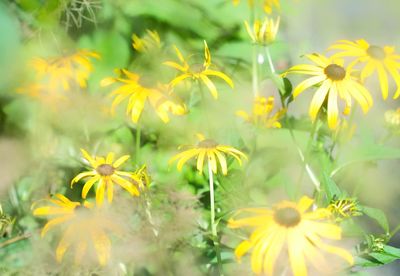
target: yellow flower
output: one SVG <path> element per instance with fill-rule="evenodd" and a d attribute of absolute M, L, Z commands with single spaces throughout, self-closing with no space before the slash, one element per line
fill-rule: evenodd
<path fill-rule="evenodd" d="M 180 171 L 185 163 L 192 158 L 197 158 L 197 169 L 201 174 L 203 171 L 204 161 L 207 157 L 207 161 L 210 165 L 213 173 L 217 174 L 217 163 L 219 163 L 222 170 L 223 175 L 226 175 L 228 171 L 226 158 L 225 154 L 231 155 L 238 161 L 241 166 L 242 162 L 241 158 L 247 159 L 246 155 L 240 151 L 230 146 L 217 144 L 217 142 L 211 139 L 207 139 L 201 134 L 197 134 L 199 141 L 197 145 L 193 145 L 189 146 L 183 151 L 174 156 L 169 162 L 169 164 L 179 159 L 177 165 L 177 169 Z"/>
<path fill-rule="evenodd" d="M 183 73 L 173 79 L 170 83 L 172 87 L 173 87 L 184 80 L 188 78 L 192 78 L 194 80 L 201 80 L 207 87 L 215 99 L 219 98 L 218 97 L 218 93 L 214 83 L 210 80 L 209 76 L 215 76 L 220 78 L 224 80 L 229 86 L 233 88 L 233 83 L 231 79 L 225 74 L 219 71 L 208 69 L 213 65 L 211 62 L 211 55 L 208 47 L 206 41 L 204 41 L 205 50 L 204 51 L 204 60 L 203 64 L 194 64 L 190 66 L 183 56 L 179 49 L 175 46 L 174 46 L 177 56 L 181 63 L 181 64 L 171 61 L 167 61 L 162 64 L 169 66 L 178 70 Z"/>
<path fill-rule="evenodd" d="M 242 110 L 237 111 L 235 115 L 242 117 L 246 121 L 255 125 L 264 127 L 269 128 L 281 128 L 281 124 L 278 120 L 282 118 L 286 111 L 285 109 L 280 110 L 274 114 L 272 113 L 274 106 L 274 97 L 269 97 L 268 98 L 258 96 L 254 100 L 252 114 L 248 114 L 248 113 Z"/>
<path fill-rule="evenodd" d="M 301 82 L 293 91 L 293 97 L 297 97 L 303 91 L 315 85 L 319 86 L 310 104 L 309 114 L 312 120 L 315 120 L 322 105 L 327 101 L 328 124 L 331 129 L 335 129 L 338 121 L 338 97 L 345 101 L 346 106 L 343 113 L 346 115 L 349 114 L 352 104 L 353 97 L 360 105 L 365 114 L 373 104 L 369 91 L 362 85 L 358 82 L 356 78 L 351 75 L 352 71 L 351 66 L 346 69 L 343 66 L 343 60 L 337 60 L 315 53 L 305 56 L 317 65 L 302 64 L 294 66 L 287 71 L 287 73 L 293 73 L 311 75 L 312 77 Z"/>
<path fill-rule="evenodd" d="M 257 274 L 263 273 L 267 275 L 273 275 L 275 263 L 282 250 L 288 253 L 289 259 L 293 274 L 297 276 L 307 275 L 306 260 L 311 262 L 311 264 L 320 269 L 327 266 L 326 261 L 320 251 L 324 251 L 335 254 L 346 260 L 350 264 L 354 263 L 352 255 L 347 251 L 341 248 L 324 243 L 320 237 L 336 240 L 341 239 L 341 228 L 329 222 L 320 221 L 332 215 L 327 209 L 319 208 L 313 211 L 306 212 L 313 205 L 313 200 L 305 196 L 303 196 L 298 203 L 294 202 L 284 201 L 276 205 L 273 209 L 257 208 L 250 208 L 239 210 L 236 215 L 245 212 L 256 214 L 250 217 L 237 219 L 231 218 L 228 222 L 228 227 L 232 228 L 251 227 L 255 228 L 249 239 L 242 242 L 236 247 L 235 254 L 238 260 L 252 248 L 251 262 L 252 270 Z"/>
<path fill-rule="evenodd" d="M 50 218 L 41 231 L 42 238 L 49 230 L 58 225 L 65 225 L 65 229 L 56 249 L 56 258 L 58 262 L 61 262 L 65 253 L 71 246 L 75 248 L 75 262 L 80 263 L 82 259 L 85 259 L 85 253 L 89 252 L 94 249 L 97 255 L 99 264 L 104 266 L 109 261 L 111 246 L 111 242 L 107 235 L 108 230 L 114 230 L 118 228 L 108 219 L 94 208 L 92 204 L 86 202 L 82 205 L 78 202 L 73 202 L 61 194 L 55 194 L 56 199 L 49 199 L 48 201 L 53 204 L 35 208 L 32 215 L 39 216 L 46 216 Z"/>
<path fill-rule="evenodd" d="M 147 101 L 148 100 L 150 104 L 164 123 L 169 123 L 169 118 L 168 114 L 169 112 L 175 115 L 182 115 L 186 113 L 186 108 L 184 104 L 179 101 L 176 97 L 172 100 L 172 94 L 169 90 L 169 86 L 159 84 L 157 88 L 149 88 L 142 86 L 139 82 L 140 76 L 125 69 L 118 70 L 116 71 L 119 75 L 117 78 L 111 77 L 106 78 L 101 81 L 101 86 L 107 86 L 117 82 L 122 84 L 110 94 L 112 96 L 116 96 L 111 107 L 112 113 L 114 113 L 115 107 L 128 97 L 130 97 L 126 111 L 127 115 L 130 115 L 131 119 L 134 123 L 137 123 L 144 108 Z"/>
<path fill-rule="evenodd" d="M 370 76 L 376 71 L 377 71 L 382 93 L 383 99 L 387 99 L 388 95 L 388 74 L 390 74 L 397 85 L 397 89 L 393 97 L 395 99 L 400 96 L 400 75 L 399 71 L 400 65 L 400 55 L 395 54 L 395 48 L 388 46 L 381 47 L 375 45 L 371 45 L 363 39 L 355 41 L 341 40 L 331 46 L 329 49 L 337 49 L 343 51 L 333 55 L 334 58 L 343 57 L 352 57 L 356 59 L 351 64 L 361 63 L 365 65 L 361 72 L 360 79 L 363 81 Z"/>
<path fill-rule="evenodd" d="M 147 52 L 156 49 L 160 49 L 161 47 L 161 43 L 159 35 L 157 31 L 153 31 L 146 29 L 146 33 L 143 37 L 139 37 L 135 34 L 132 35 L 132 45 L 135 50 L 139 52 Z"/>
<path fill-rule="evenodd" d="M 358 203 L 357 199 L 353 198 L 345 198 L 343 199 L 333 199 L 330 203 L 327 208 L 336 218 L 337 221 L 340 221 L 346 218 L 363 215 L 358 205 Z"/>
<path fill-rule="evenodd" d="M 269 19 L 266 17 L 263 22 L 257 19 L 254 23 L 253 26 L 253 30 L 250 28 L 249 23 L 245 20 L 245 25 L 247 32 L 249 35 L 253 43 L 264 45 L 268 45 L 274 42 L 276 38 L 276 36 L 278 32 L 280 21 L 280 16 L 275 22 L 273 19 Z"/>
<path fill-rule="evenodd" d="M 37 58 L 33 59 L 31 63 L 37 73 L 37 77 L 43 80 L 45 80 L 50 90 L 56 90 L 61 89 L 65 91 L 70 90 L 72 85 L 76 84 L 83 88 L 87 87 L 87 80 L 90 74 L 94 70 L 90 60 L 91 57 L 99 59 L 100 57 L 97 53 L 86 50 L 81 50 L 76 53 L 60 57 L 54 57 L 47 59 Z"/>
<path fill-rule="evenodd" d="M 132 195 L 139 196 L 139 189 L 133 183 L 141 183 L 141 179 L 134 173 L 117 170 L 121 165 L 129 159 L 129 155 L 125 155 L 114 161 L 115 154 L 112 152 L 108 153 L 107 158 L 95 156 L 94 158 L 87 153 L 84 149 L 80 149 L 85 160 L 89 163 L 92 168 L 92 170 L 80 173 L 71 180 L 71 187 L 81 179 L 83 178 L 90 177 L 89 178 L 84 185 L 82 191 L 82 198 L 86 198 L 88 192 L 96 182 L 97 183 L 96 192 L 96 203 L 100 206 L 103 202 L 106 188 L 107 190 L 107 194 L 108 202 L 112 203 L 113 195 L 113 185 L 118 184 Z"/>
<path fill-rule="evenodd" d="M 271 14 L 272 12 L 273 7 L 280 8 L 280 4 L 279 0 L 264 0 L 263 4 L 263 8 L 266 13 Z M 254 5 L 254 0 L 248 0 L 248 5 L 251 7 L 255 6 Z M 238 5 L 240 2 L 240 0 L 232 0 L 232 1 L 234 5 Z"/>

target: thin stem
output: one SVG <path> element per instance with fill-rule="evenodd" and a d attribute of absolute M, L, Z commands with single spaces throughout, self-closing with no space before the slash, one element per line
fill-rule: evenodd
<path fill-rule="evenodd" d="M 276 73 L 275 68 L 273 64 L 271 54 L 269 48 L 269 46 L 266 46 L 265 49 L 266 56 L 268 61 L 269 66 L 272 74 L 275 74 Z"/>
<path fill-rule="evenodd" d="M 214 187 L 213 174 L 210 162 L 208 162 L 209 183 L 210 189 L 210 199 L 211 219 L 211 227 L 213 239 L 213 241 L 216 252 L 218 267 L 219 275 L 223 275 L 222 265 L 221 254 L 220 250 L 219 245 L 217 230 L 217 226 L 215 223 L 215 204 L 214 191 Z"/>
<path fill-rule="evenodd" d="M 141 126 L 139 122 L 138 121 L 136 128 L 135 150 L 135 160 L 136 164 L 139 164 L 140 158 L 140 152 L 141 134 Z"/>
<path fill-rule="evenodd" d="M 400 224 L 398 224 L 395 229 L 390 232 L 388 239 L 388 242 L 400 229 Z"/>
<path fill-rule="evenodd" d="M 148 220 L 151 226 L 153 233 L 155 237 L 158 237 L 159 232 L 158 231 L 156 228 L 151 212 L 151 202 L 148 196 L 147 191 L 144 191 L 144 196 L 145 212 L 148 218 Z"/>
<path fill-rule="evenodd" d="M 259 94 L 259 89 L 258 70 L 258 53 L 259 55 L 258 49 L 258 45 L 256 44 L 253 45 L 252 64 L 252 83 L 253 93 L 254 97 L 257 97 Z"/>
<path fill-rule="evenodd" d="M 31 234 L 29 233 L 25 233 L 25 234 L 18 236 L 15 237 L 5 241 L 1 243 L 0 244 L 0 248 L 6 247 L 7 246 L 13 243 L 17 242 L 21 240 L 27 239 L 31 237 Z"/>

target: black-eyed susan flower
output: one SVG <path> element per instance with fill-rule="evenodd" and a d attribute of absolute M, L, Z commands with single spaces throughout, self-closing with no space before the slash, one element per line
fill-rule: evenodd
<path fill-rule="evenodd" d="M 84 89 L 87 85 L 87 80 L 90 74 L 93 70 L 93 66 L 91 62 L 90 58 L 94 58 L 99 59 L 100 57 L 98 54 L 92 51 L 85 50 L 81 50 L 69 55 L 58 57 L 52 57 L 47 59 L 39 58 L 33 59 L 31 63 L 37 74 L 37 77 L 47 85 L 48 89 L 53 90 L 61 90 L 65 91 L 70 90 L 72 85 L 78 85 Z"/>
<path fill-rule="evenodd" d="M 307 275 L 307 269 L 306 260 L 318 269 L 324 269 L 328 267 L 326 260 L 321 253 L 323 251 L 334 254 L 344 259 L 350 264 L 354 263 L 352 255 L 344 249 L 326 243 L 320 238 L 325 238 L 333 240 L 341 240 L 341 228 L 335 224 L 325 221 L 331 214 L 328 209 L 322 208 L 318 208 L 312 211 L 306 211 L 313 205 L 313 200 L 305 196 L 297 202 L 282 201 L 272 209 L 258 208 L 250 208 L 239 210 L 234 217 L 228 221 L 228 227 L 233 228 L 237 228 L 248 227 L 255 228 L 249 239 L 242 242 L 236 247 L 235 254 L 238 260 L 245 254 L 252 249 L 251 260 L 252 270 L 257 274 L 273 275 L 276 262 L 282 251 L 287 255 L 294 275 L 299 276 Z M 236 217 L 245 212 L 249 213 L 254 215 L 248 217 L 235 219 Z"/>
<path fill-rule="evenodd" d="M 281 128 L 281 124 L 279 121 L 284 115 L 286 111 L 285 109 L 282 109 L 274 113 L 273 114 L 274 104 L 274 97 L 270 97 L 266 98 L 265 97 L 257 96 L 254 100 L 252 112 L 253 113 L 249 114 L 243 110 L 236 111 L 236 115 L 242 117 L 246 121 L 257 126 L 269 128 Z"/>
<path fill-rule="evenodd" d="M 140 76 L 134 73 L 124 69 L 118 69 L 117 71 L 118 77 L 110 77 L 106 78 L 101 81 L 101 86 L 107 86 L 116 83 L 122 84 L 112 92 L 110 96 L 115 96 L 111 108 L 113 113 L 117 105 L 127 98 L 129 98 L 126 112 L 134 123 L 137 123 L 141 115 L 147 101 L 148 101 L 162 121 L 166 123 L 169 122 L 169 117 L 168 113 L 171 113 L 175 115 L 182 115 L 186 113 L 186 107 L 180 100 L 171 93 L 170 86 L 160 84 L 155 88 L 143 86 L 140 82 Z"/>
<path fill-rule="evenodd" d="M 355 41 L 341 40 L 329 47 L 329 49 L 342 50 L 331 57 L 336 58 L 350 57 L 353 58 L 352 65 L 359 63 L 364 65 L 360 75 L 361 81 L 363 81 L 370 76 L 376 71 L 379 79 L 383 99 L 387 99 L 389 87 L 388 86 L 388 75 L 391 75 L 397 86 L 397 89 L 393 97 L 395 99 L 400 96 L 400 56 L 395 52 L 395 48 L 391 46 L 386 46 L 382 47 L 375 45 L 371 45 L 366 41 L 362 39 Z"/>
<path fill-rule="evenodd" d="M 194 80 L 199 80 L 203 82 L 207 87 L 215 99 L 219 98 L 218 97 L 218 93 L 214 83 L 210 80 L 209 76 L 213 76 L 218 77 L 225 81 L 229 86 L 233 88 L 233 83 L 231 79 L 225 74 L 219 71 L 210 69 L 213 65 L 211 61 L 211 55 L 208 47 L 206 41 L 204 41 L 204 60 L 203 64 L 195 64 L 189 65 L 188 60 L 185 59 L 179 49 L 175 45 L 174 47 L 178 58 L 181 64 L 177 63 L 173 61 L 167 61 L 163 63 L 163 64 L 171 67 L 183 73 L 173 79 L 170 83 L 172 87 L 176 86 L 179 83 L 188 78 L 192 78 Z"/>
<path fill-rule="evenodd" d="M 197 134 L 199 142 L 195 145 L 185 146 L 185 150 L 179 153 L 172 158 L 169 163 L 179 160 L 177 164 L 177 169 L 180 171 L 185 163 L 189 160 L 193 158 L 197 159 L 197 169 L 201 174 L 203 171 L 204 161 L 206 160 L 211 168 L 212 172 L 216 174 L 218 170 L 217 165 L 219 162 L 223 175 L 226 175 L 228 171 L 226 158 L 225 154 L 231 155 L 238 161 L 241 166 L 242 162 L 242 158 L 247 160 L 247 156 L 242 152 L 230 146 L 218 144 L 217 142 L 211 139 L 207 139 L 201 134 Z"/>
<path fill-rule="evenodd" d="M 61 262 L 67 250 L 72 247 L 75 251 L 75 262 L 80 263 L 83 259 L 87 259 L 87 252 L 95 252 L 100 265 L 106 265 L 110 257 L 111 245 L 111 241 L 107 234 L 111 231 L 117 231 L 118 227 L 91 204 L 87 202 L 81 203 L 72 201 L 60 194 L 56 194 L 55 198 L 46 200 L 52 204 L 39 207 L 33 210 L 33 215 L 38 216 L 44 216 L 49 218 L 48 222 L 46 223 L 41 232 L 42 237 L 50 230 L 57 226 L 64 226 L 63 234 L 56 249 L 56 261 Z"/>
<path fill-rule="evenodd" d="M 153 50 L 162 48 L 161 47 L 161 42 L 160 37 L 157 31 L 147 30 L 145 35 L 141 37 L 139 37 L 135 34 L 132 35 L 132 46 L 136 51 L 141 52 L 147 52 Z"/>
<path fill-rule="evenodd" d="M 250 37 L 253 43 L 263 45 L 267 45 L 271 44 L 275 41 L 278 30 L 279 29 L 280 17 L 279 17 L 275 20 L 271 18 L 266 18 L 261 22 L 260 20 L 256 19 L 253 24 L 253 28 L 252 29 L 247 21 L 243 22 L 245 23 L 246 30 Z"/>
<path fill-rule="evenodd" d="M 384 113 L 385 125 L 394 133 L 399 133 L 400 135 L 400 108 L 399 108 L 395 110 L 389 110 Z"/>
<path fill-rule="evenodd" d="M 304 64 L 294 66 L 286 72 L 291 73 L 311 75 L 311 77 L 299 83 L 293 91 L 293 97 L 295 98 L 305 90 L 313 86 L 319 86 L 310 103 L 309 114 L 313 122 L 316 118 L 322 105 L 327 101 L 327 106 L 328 124 L 331 129 L 335 129 L 337 125 L 339 109 L 338 108 L 338 98 L 343 99 L 346 105 L 343 112 L 345 115 L 349 114 L 352 104 L 352 97 L 358 102 L 365 114 L 373 104 L 371 96 L 368 90 L 362 85 L 358 81 L 352 74 L 352 67 L 345 69 L 343 65 L 343 60 L 328 58 L 322 55 L 314 53 L 305 56 L 316 65 Z"/>
<path fill-rule="evenodd" d="M 106 191 L 107 193 L 108 202 L 112 203 L 113 197 L 113 192 L 114 188 L 113 185 L 116 184 L 120 186 L 130 193 L 133 196 L 139 196 L 140 192 L 136 186 L 143 180 L 133 172 L 127 172 L 118 170 L 121 165 L 129 159 L 130 155 L 125 155 L 115 160 L 114 159 L 115 155 L 112 151 L 105 157 L 101 157 L 97 156 L 93 157 L 85 150 L 81 149 L 82 154 L 85 160 L 88 162 L 92 169 L 88 171 L 80 173 L 71 180 L 71 187 L 80 180 L 84 178 L 88 178 L 85 183 L 82 190 L 82 198 L 86 198 L 87 194 L 92 187 L 96 184 L 96 202 L 98 205 L 102 205 Z"/>
<path fill-rule="evenodd" d="M 273 10 L 274 7 L 278 9 L 280 8 L 280 1 L 278 0 L 264 0 L 263 3 L 263 9 L 266 13 L 271 14 Z M 254 0 L 248 0 L 248 5 L 251 7 L 255 6 L 254 5 Z M 234 5 L 238 5 L 240 2 L 240 0 L 232 0 L 232 1 Z"/>

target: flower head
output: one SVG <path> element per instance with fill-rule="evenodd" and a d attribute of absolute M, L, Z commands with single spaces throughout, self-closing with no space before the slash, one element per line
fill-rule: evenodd
<path fill-rule="evenodd" d="M 343 99 L 346 105 L 343 113 L 346 115 L 349 114 L 352 104 L 352 97 L 358 102 L 365 114 L 373 104 L 369 91 L 362 85 L 358 82 L 356 78 L 351 75 L 352 71 L 351 66 L 346 69 L 343 66 L 343 60 L 337 60 L 318 54 L 305 55 L 316 65 L 303 64 L 294 66 L 287 71 L 287 73 L 294 73 L 313 76 L 301 82 L 293 91 L 293 97 L 296 97 L 305 90 L 313 86 L 319 86 L 311 101 L 309 112 L 311 119 L 315 120 L 322 105 L 327 102 L 328 125 L 332 129 L 336 128 L 338 120 L 338 98 Z"/>
<path fill-rule="evenodd" d="M 136 51 L 141 52 L 148 52 L 155 49 L 160 49 L 161 47 L 161 43 L 159 35 L 156 31 L 146 30 L 146 34 L 144 36 L 140 37 L 139 37 L 135 34 L 132 35 L 132 46 Z"/>
<path fill-rule="evenodd" d="M 107 234 L 110 230 L 114 231 L 118 229 L 107 217 L 103 215 L 91 204 L 86 202 L 82 205 L 81 203 L 72 201 L 60 194 L 56 194 L 54 199 L 47 199 L 51 204 L 33 209 L 33 215 L 38 216 L 45 216 L 50 218 L 43 228 L 41 232 L 42 237 L 51 229 L 59 225 L 65 226 L 64 232 L 58 244 L 56 251 L 56 258 L 58 262 L 61 262 L 66 252 L 71 246 L 75 248 L 75 262 L 80 263 L 85 257 L 87 252 L 95 251 L 100 265 L 106 265 L 110 256 L 111 246 L 111 242 Z"/>
<path fill-rule="evenodd" d="M 326 261 L 323 257 L 320 251 L 324 251 L 335 254 L 346 260 L 349 264 L 353 264 L 353 258 L 351 254 L 344 249 L 324 243 L 320 237 L 336 240 L 341 239 L 341 228 L 334 224 L 322 221 L 331 215 L 327 209 L 319 208 L 313 211 L 307 211 L 313 203 L 313 200 L 305 196 L 297 202 L 284 201 L 276 205 L 273 209 L 255 208 L 249 208 L 238 211 L 236 215 L 246 212 L 254 214 L 253 216 L 245 218 L 231 218 L 228 222 L 228 227 L 233 228 L 250 227 L 255 228 L 249 239 L 242 242 L 238 245 L 235 251 L 235 255 L 239 259 L 250 250 L 253 249 L 251 259 L 252 270 L 257 274 L 263 273 L 267 275 L 272 275 L 274 271 L 274 267 L 278 257 L 283 250 L 288 254 L 291 267 L 294 275 L 299 276 L 307 275 L 306 260 L 311 262 L 317 269 L 326 266 Z"/>
<path fill-rule="evenodd" d="M 182 115 L 186 113 L 186 107 L 177 97 L 173 97 L 168 85 L 162 85 L 160 84 L 155 88 L 143 86 L 140 82 L 140 76 L 125 69 L 117 70 L 119 77 L 110 77 L 106 78 L 101 81 L 101 86 L 107 86 L 116 83 L 122 84 L 110 94 L 115 97 L 111 108 L 113 113 L 116 106 L 128 97 L 129 99 L 126 111 L 127 115 L 130 115 L 131 119 L 134 123 L 137 123 L 144 108 L 147 100 L 164 123 L 169 122 L 169 118 L 168 113 L 171 113 L 175 115 Z"/>
<path fill-rule="evenodd" d="M 190 159 L 193 158 L 197 159 L 197 170 L 202 174 L 205 158 L 214 173 L 217 174 L 217 163 L 219 163 L 223 174 L 226 175 L 228 171 L 226 158 L 225 154 L 231 155 L 238 161 L 241 166 L 242 162 L 241 158 L 247 159 L 246 155 L 240 151 L 230 146 L 217 144 L 217 142 L 211 139 L 207 139 L 201 134 L 197 134 L 199 141 L 197 145 L 186 146 L 186 149 L 173 157 L 169 162 L 169 164 L 179 159 L 177 166 L 178 170 L 180 171 L 185 163 Z"/>
<path fill-rule="evenodd" d="M 362 214 L 361 210 L 359 207 L 357 199 L 353 198 L 344 198 L 342 199 L 332 199 L 332 200 L 328 206 L 327 209 L 335 216 L 337 221 L 340 221 L 346 218 L 363 215 Z"/>
<path fill-rule="evenodd" d="M 44 80 L 51 91 L 59 90 L 66 91 L 70 90 L 72 85 L 78 85 L 84 89 L 87 85 L 87 80 L 93 69 L 90 58 L 95 58 L 99 59 L 100 57 L 97 53 L 86 50 L 81 50 L 77 52 L 66 56 L 47 58 L 49 59 L 37 58 L 33 59 L 31 63 L 36 72 L 39 79 L 43 81 Z"/>
<path fill-rule="evenodd" d="M 115 155 L 112 151 L 105 157 L 97 157 L 99 156 L 92 157 L 88 152 L 83 149 L 80 149 L 85 160 L 88 162 L 92 169 L 88 171 L 80 173 L 71 180 L 71 187 L 76 183 L 83 178 L 88 178 L 82 189 L 82 198 L 86 198 L 87 194 L 94 184 L 96 184 L 96 203 L 100 206 L 103 202 L 106 191 L 107 193 L 108 202 L 112 203 L 113 197 L 113 192 L 114 188 L 113 185 L 116 184 L 128 191 L 133 196 L 138 196 L 140 193 L 136 185 L 141 185 L 142 179 L 134 173 L 122 171 L 118 170 L 120 166 L 129 159 L 129 155 L 125 155 L 115 160 L 114 159 Z"/>
<path fill-rule="evenodd" d="M 249 35 L 253 43 L 264 45 L 268 45 L 273 43 L 274 42 L 279 29 L 280 17 L 278 17 L 276 21 L 272 19 L 270 19 L 266 17 L 263 22 L 257 19 L 254 23 L 253 25 L 253 29 L 250 28 L 249 23 L 245 20 L 245 25 L 247 32 Z"/>
<path fill-rule="evenodd" d="M 395 53 L 395 47 L 387 46 L 382 47 L 368 44 L 365 40 L 361 39 L 356 41 L 341 40 L 329 47 L 329 49 L 342 50 L 331 57 L 335 58 L 350 57 L 355 59 L 352 62 L 352 66 L 358 63 L 364 64 L 360 77 L 362 82 L 376 71 L 377 72 L 381 88 L 383 99 L 387 99 L 388 95 L 388 74 L 392 77 L 398 87 L 393 97 L 395 99 L 400 96 L 400 55 Z"/>
<path fill-rule="evenodd" d="M 204 60 L 203 64 L 195 64 L 189 65 L 188 60 L 185 59 L 179 49 L 175 45 L 174 47 L 178 58 L 181 64 L 171 61 L 167 61 L 162 64 L 172 67 L 183 73 L 176 77 L 170 82 L 171 86 L 175 86 L 179 83 L 188 78 L 192 78 L 194 80 L 201 80 L 207 87 L 215 99 L 219 98 L 218 97 L 218 93 L 214 83 L 210 80 L 209 76 L 213 76 L 218 77 L 225 81 L 229 86 L 233 88 L 233 83 L 231 79 L 225 74 L 219 71 L 214 70 L 210 69 L 212 66 L 211 59 L 211 55 L 208 47 L 206 41 L 204 41 Z"/>
<path fill-rule="evenodd" d="M 248 113 L 242 110 L 237 111 L 236 114 L 241 117 L 246 121 L 255 125 L 268 128 L 281 128 L 281 124 L 278 120 L 282 118 L 286 111 L 285 109 L 280 110 L 274 114 L 272 112 L 274 108 L 274 97 L 269 97 L 268 98 L 258 96 L 254 100 L 252 114 L 248 114 Z"/>

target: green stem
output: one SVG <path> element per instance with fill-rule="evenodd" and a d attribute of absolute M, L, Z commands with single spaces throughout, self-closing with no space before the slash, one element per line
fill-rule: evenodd
<path fill-rule="evenodd" d="M 217 230 L 217 226 L 215 222 L 215 204 L 214 191 L 213 174 L 210 162 L 208 162 L 209 183 L 210 189 L 210 199 L 211 219 L 211 229 L 212 231 L 213 241 L 216 253 L 217 259 L 218 269 L 219 275 L 223 276 L 223 273 L 221 255 L 218 238 Z"/>
<path fill-rule="evenodd" d="M 258 45 L 256 44 L 253 45 L 252 64 L 252 83 L 253 93 L 254 97 L 257 97 L 259 94 L 259 89 L 258 70 L 258 53 L 259 55 L 258 49 Z"/>
<path fill-rule="evenodd" d="M 311 149 L 312 144 L 314 140 L 315 133 L 317 132 L 318 126 L 318 117 L 313 124 L 313 126 L 312 130 L 310 134 L 310 137 L 307 143 L 305 154 L 302 153 L 299 147 L 298 148 L 299 154 L 301 158 L 303 163 L 304 169 L 301 170 L 297 183 L 298 189 L 297 187 L 299 193 L 300 191 L 301 183 L 304 175 L 304 171 L 308 173 L 316 188 L 319 192 L 319 182 L 308 163 L 308 161 Z"/>
<path fill-rule="evenodd" d="M 139 164 L 140 158 L 140 153 L 141 135 L 141 126 L 139 122 L 137 122 L 136 131 L 136 138 L 135 140 L 136 144 L 135 151 L 135 160 L 136 164 Z"/>
<path fill-rule="evenodd" d="M 276 72 L 275 68 L 273 64 L 271 54 L 269 48 L 269 46 L 266 46 L 265 49 L 266 56 L 268 61 L 269 66 L 272 74 L 275 74 Z"/>
<path fill-rule="evenodd" d="M 388 239 L 388 242 L 400 229 L 400 224 L 398 224 L 395 229 L 390 232 Z"/>

